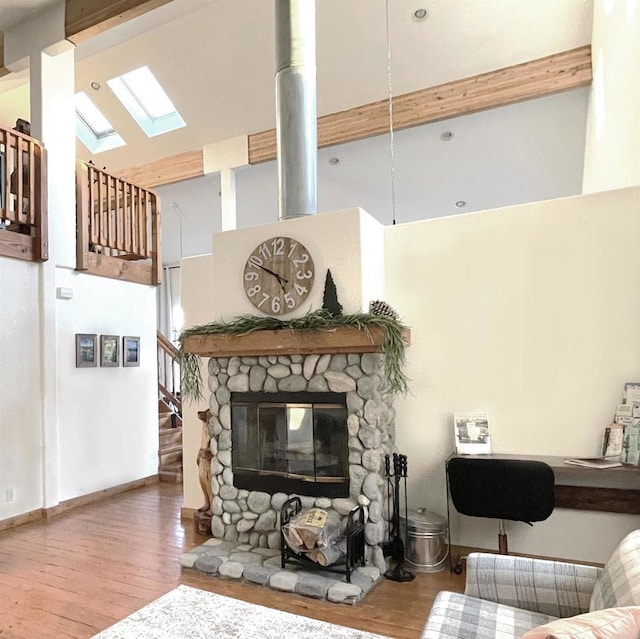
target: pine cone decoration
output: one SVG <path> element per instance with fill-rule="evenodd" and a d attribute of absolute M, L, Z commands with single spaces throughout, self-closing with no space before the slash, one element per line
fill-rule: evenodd
<path fill-rule="evenodd" d="M 390 305 L 385 302 L 381 300 L 372 300 L 369 305 L 369 311 L 372 315 L 385 316 L 390 317 L 396 320 L 399 320 L 399 315 Z"/>

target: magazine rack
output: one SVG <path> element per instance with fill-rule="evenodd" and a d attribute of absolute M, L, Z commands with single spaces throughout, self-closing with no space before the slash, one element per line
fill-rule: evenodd
<path fill-rule="evenodd" d="M 365 566 L 364 538 L 364 527 L 365 519 L 363 506 L 358 506 L 351 510 L 347 517 L 347 521 L 345 534 L 346 540 L 346 554 L 338 561 L 328 566 L 324 566 L 293 550 L 287 543 L 283 531 L 286 524 L 302 510 L 301 499 L 296 496 L 287 500 L 281 507 L 280 526 L 281 556 L 281 567 L 285 568 L 286 563 L 292 563 L 302 566 L 306 569 L 331 571 L 345 574 L 347 583 L 351 583 L 351 574 L 356 566 Z"/>
<path fill-rule="evenodd" d="M 538 461 L 511 459 L 494 459 L 467 457 L 454 457 L 448 461 L 446 466 L 448 495 L 457 511 L 468 516 L 500 519 L 498 542 L 500 554 L 508 554 L 507 537 L 503 520 L 520 521 L 530 524 L 547 519 L 554 509 L 554 473 L 548 464 Z M 461 572 L 460 557 L 452 569 L 457 575 Z"/>

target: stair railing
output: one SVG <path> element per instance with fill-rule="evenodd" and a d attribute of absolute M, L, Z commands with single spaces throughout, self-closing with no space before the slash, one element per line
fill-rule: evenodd
<path fill-rule="evenodd" d="M 180 415 L 182 411 L 179 388 L 180 372 L 180 366 L 178 360 L 178 350 L 166 337 L 157 331 L 158 374 L 158 388 L 160 397 L 168 404 L 174 406 Z"/>
<path fill-rule="evenodd" d="M 77 196 L 77 263 L 76 270 L 89 272 L 98 275 L 146 284 L 159 285 L 162 278 L 160 208 L 160 199 L 155 192 L 135 185 L 78 159 L 76 174 Z"/>
<path fill-rule="evenodd" d="M 48 258 L 47 182 L 46 152 L 42 143 L 26 134 L 0 127 L 0 255 L 36 262 L 45 262 Z"/>

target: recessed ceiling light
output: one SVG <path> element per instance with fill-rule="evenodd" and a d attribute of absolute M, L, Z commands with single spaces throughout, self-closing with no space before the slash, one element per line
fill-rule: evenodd
<path fill-rule="evenodd" d="M 425 19 L 427 16 L 427 10 L 423 8 L 422 8 L 415 10 L 413 15 L 416 19 L 421 20 Z"/>
<path fill-rule="evenodd" d="M 461 208 L 465 206 L 466 206 L 466 201 L 460 200 L 455 203 L 455 205 L 457 208 Z"/>
<path fill-rule="evenodd" d="M 338 157 L 332 157 L 328 160 L 331 165 L 335 165 L 339 164 L 340 160 Z"/>
<path fill-rule="evenodd" d="M 452 139 L 454 134 L 450 131 L 443 131 L 445 132 L 441 133 L 440 138 L 443 141 L 448 141 Z"/>
<path fill-rule="evenodd" d="M 97 90 L 95 91 L 100 90 L 101 86 L 99 82 L 93 81 L 90 85 L 92 89 Z"/>

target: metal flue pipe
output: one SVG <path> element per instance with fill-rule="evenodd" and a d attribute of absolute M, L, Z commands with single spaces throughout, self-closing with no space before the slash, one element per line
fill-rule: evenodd
<path fill-rule="evenodd" d="M 316 79 L 315 0 L 275 0 L 276 48 L 276 73 L 275 78 L 276 100 L 276 127 L 279 205 L 279 220 L 317 214 L 317 126 Z"/>

